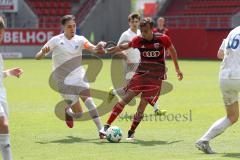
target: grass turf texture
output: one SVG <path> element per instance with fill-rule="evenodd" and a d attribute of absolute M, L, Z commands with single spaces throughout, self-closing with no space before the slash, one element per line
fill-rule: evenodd
<path fill-rule="evenodd" d="M 168 114 L 189 114 L 190 109 L 192 113 L 192 121 L 146 121 L 142 122 L 136 131 L 136 143 L 130 143 L 125 140 L 131 121 L 124 119 L 118 119 L 112 124 L 119 126 L 123 131 L 123 139 L 119 144 L 109 143 L 99 143 L 98 136 L 95 126 L 92 121 L 76 122 L 73 129 L 67 128 L 64 122 L 59 120 L 54 113 L 54 107 L 62 98 L 48 86 L 48 81 L 51 71 L 51 60 L 44 60 L 40 61 L 30 60 L 5 60 L 5 68 L 18 66 L 24 69 L 24 74 L 20 79 L 12 78 L 5 79 L 4 83 L 7 89 L 9 107 L 10 109 L 10 127 L 12 148 L 14 159 L 23 160 L 62 160 L 85 159 L 91 160 L 134 159 L 158 159 L 183 160 L 202 159 L 206 160 L 211 159 L 236 159 L 240 157 L 239 146 L 239 134 L 240 126 L 237 124 L 227 130 L 224 134 L 212 141 L 212 147 L 220 154 L 210 155 L 203 154 L 194 147 L 195 142 L 210 126 L 213 122 L 221 117 L 225 114 L 220 92 L 218 85 L 218 79 L 219 61 L 180 61 L 180 67 L 184 74 L 184 78 L 182 82 L 178 82 L 174 72 L 172 62 L 168 60 L 168 82 L 172 83 L 174 87 L 173 91 L 160 97 L 160 108 L 168 110 Z M 93 88 L 107 91 L 111 85 L 110 68 L 111 60 L 103 60 L 103 68 L 95 83 L 90 85 Z M 136 110 L 136 106 L 127 106 L 122 113 L 134 114 Z M 146 110 L 147 115 L 153 113 L 153 108 L 148 106 Z M 105 122 L 109 114 L 101 117 L 102 121 Z M 100 102 L 96 101 L 97 105 Z"/>

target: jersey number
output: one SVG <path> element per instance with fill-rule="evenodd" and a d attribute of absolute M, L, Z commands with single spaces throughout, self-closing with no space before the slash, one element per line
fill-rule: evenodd
<path fill-rule="evenodd" d="M 234 38 L 229 40 L 227 48 L 230 49 L 228 48 L 234 49 L 238 48 L 240 42 L 239 38 L 240 34 L 237 34 Z"/>

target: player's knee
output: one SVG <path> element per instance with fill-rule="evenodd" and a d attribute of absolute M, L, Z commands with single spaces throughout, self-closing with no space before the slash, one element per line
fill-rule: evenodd
<path fill-rule="evenodd" d="M 130 101 L 129 97 L 122 97 L 119 102 L 121 105 L 125 105 L 129 103 L 131 100 Z"/>
<path fill-rule="evenodd" d="M 73 117 L 76 119 L 80 119 L 82 117 L 83 113 L 84 112 L 77 112 L 79 113 L 75 113 Z"/>
<path fill-rule="evenodd" d="M 129 95 L 128 96 L 124 96 L 121 101 L 124 105 L 129 103 L 134 97 L 135 96 Z"/>
<path fill-rule="evenodd" d="M 8 133 L 8 122 L 6 121 L 1 121 L 0 124 L 0 129 L 1 133 Z"/>
<path fill-rule="evenodd" d="M 228 118 L 231 122 L 233 124 L 237 122 L 239 117 L 239 114 L 235 114 L 233 115 L 229 115 Z"/>
<path fill-rule="evenodd" d="M 129 91 L 122 97 L 122 101 L 126 104 L 127 104 L 137 95 L 133 92 L 131 91 Z"/>
<path fill-rule="evenodd" d="M 137 121 L 141 121 L 143 119 L 144 115 L 142 112 L 137 112 L 134 116 L 134 120 Z"/>

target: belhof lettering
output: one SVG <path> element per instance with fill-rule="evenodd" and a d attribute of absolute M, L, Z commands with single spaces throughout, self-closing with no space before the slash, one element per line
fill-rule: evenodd
<path fill-rule="evenodd" d="M 160 55 L 160 51 L 145 51 L 142 53 L 144 57 L 159 57 Z"/>
<path fill-rule="evenodd" d="M 3 44 L 4 45 L 42 45 L 48 41 L 51 38 L 55 35 L 59 33 L 59 30 L 22 30 L 18 30 L 12 29 L 10 30 L 6 30 L 4 37 Z"/>

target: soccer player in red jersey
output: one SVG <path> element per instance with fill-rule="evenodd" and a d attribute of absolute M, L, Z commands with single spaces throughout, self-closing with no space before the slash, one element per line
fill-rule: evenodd
<path fill-rule="evenodd" d="M 157 28 L 154 28 L 153 31 L 155 33 L 160 33 L 165 34 L 169 36 L 169 30 L 165 25 L 165 18 L 163 17 L 159 17 L 157 20 Z"/>
<path fill-rule="evenodd" d="M 125 89 L 127 93 L 122 98 L 113 108 L 110 116 L 107 121 L 106 125 L 104 125 L 104 130 L 106 131 L 117 117 L 121 113 L 125 106 L 127 104 L 136 96 L 141 93 L 141 100 L 136 112 L 133 118 L 133 121 L 130 129 L 128 132 L 128 136 L 127 140 L 133 140 L 134 136 L 135 130 L 141 121 L 143 117 L 144 111 L 148 103 L 154 105 L 158 99 L 161 88 L 162 82 L 165 78 L 166 73 L 165 62 L 165 50 L 168 50 L 171 56 L 174 63 L 175 69 L 179 80 L 183 80 L 183 75 L 179 68 L 176 51 L 170 39 L 167 35 L 163 34 L 156 34 L 152 33 L 153 23 L 151 18 L 144 18 L 140 23 L 140 27 L 141 35 L 134 38 L 131 42 L 118 45 L 107 50 L 110 53 L 122 51 L 131 48 L 137 48 L 140 52 L 141 59 L 138 67 L 135 74 L 131 79 L 129 83 Z"/>

